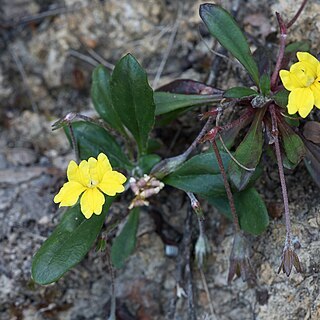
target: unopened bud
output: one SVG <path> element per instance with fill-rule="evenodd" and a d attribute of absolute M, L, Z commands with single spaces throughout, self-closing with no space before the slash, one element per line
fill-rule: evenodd
<path fill-rule="evenodd" d="M 199 202 L 196 197 L 195 197 L 193 193 L 189 192 L 187 192 L 188 197 L 189 197 L 192 209 L 194 210 L 198 217 L 199 218 L 203 219 L 204 217 L 203 211 L 201 206 Z"/>
<path fill-rule="evenodd" d="M 139 187 L 137 186 L 136 179 L 132 177 L 129 180 L 130 187 L 134 194 L 137 195 L 139 194 Z"/>
<path fill-rule="evenodd" d="M 160 187 L 155 187 L 157 188 L 153 188 L 147 189 L 145 190 L 140 193 L 141 198 L 147 198 L 151 197 L 151 196 L 159 193 L 161 189 Z"/>
<path fill-rule="evenodd" d="M 202 267 L 203 265 L 204 259 L 206 258 L 207 254 L 209 254 L 211 250 L 210 251 L 210 246 L 207 238 L 205 234 L 200 234 L 195 246 L 195 254 L 197 262 L 199 267 Z"/>

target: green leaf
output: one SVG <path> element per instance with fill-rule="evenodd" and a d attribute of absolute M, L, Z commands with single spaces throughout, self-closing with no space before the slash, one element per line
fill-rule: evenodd
<path fill-rule="evenodd" d="M 245 190 L 238 193 L 234 193 L 234 198 L 236 209 L 239 219 L 241 229 L 251 234 L 258 235 L 265 231 L 269 223 L 269 219 L 267 210 L 264 202 L 258 192 L 254 188 L 250 188 Z M 216 197 L 205 198 L 209 201 L 208 202 L 217 208 L 221 213 L 225 214 L 228 218 L 232 219 L 232 217 L 228 200 L 226 197 L 214 198 Z"/>
<path fill-rule="evenodd" d="M 77 141 L 80 155 L 80 159 L 85 160 L 91 157 L 97 157 L 100 152 L 101 152 L 107 155 L 113 167 L 131 169 L 132 165 L 129 161 L 119 145 L 113 137 L 104 129 L 94 124 L 86 122 L 74 122 L 72 126 L 76 140 Z M 70 134 L 68 128 L 66 128 L 66 132 L 70 142 Z"/>
<path fill-rule="evenodd" d="M 289 91 L 288 91 L 284 89 L 280 91 L 279 91 L 275 94 L 272 97 L 278 106 L 283 107 L 281 108 L 286 108 L 288 104 Z"/>
<path fill-rule="evenodd" d="M 246 39 L 238 25 L 231 15 L 225 10 L 219 6 L 214 4 L 202 4 L 200 7 L 200 15 L 207 27 L 209 31 L 220 43 L 226 49 L 243 65 L 257 85 L 259 84 L 259 74 L 257 65 L 253 58 L 248 44 Z"/>
<path fill-rule="evenodd" d="M 73 207 L 67 209 L 62 219 L 50 237 L 46 240 L 33 258 L 32 267 L 32 276 L 35 282 L 39 284 L 44 285 L 57 281 L 65 273 L 81 261 L 92 246 L 100 231 L 110 206 L 114 198 L 107 197 L 101 215 L 93 215 L 90 219 L 86 219 L 81 212 L 79 204 Z"/>
<path fill-rule="evenodd" d="M 227 89 L 223 95 L 224 98 L 242 98 L 254 96 L 258 95 L 257 91 L 247 87 L 234 87 L 234 88 Z"/>
<path fill-rule="evenodd" d="M 299 51 L 306 52 L 307 52 L 310 50 L 311 46 L 311 41 L 309 40 L 304 40 L 300 41 L 294 42 L 286 46 L 285 51 L 286 54 L 294 54 Z"/>
<path fill-rule="evenodd" d="M 147 154 L 153 153 L 157 151 L 162 147 L 163 147 L 163 144 L 161 140 L 156 138 L 155 139 L 151 138 L 148 141 L 148 145 Z"/>
<path fill-rule="evenodd" d="M 292 168 L 296 167 L 304 157 L 306 153 L 306 149 L 303 140 L 284 122 L 279 122 L 278 125 L 281 136 L 284 152 L 291 165 L 289 165 L 291 169 Z"/>
<path fill-rule="evenodd" d="M 125 131 L 121 121 L 112 103 L 110 82 L 111 78 L 109 71 L 103 66 L 101 65 L 94 69 L 92 76 L 91 96 L 94 106 L 101 118 L 109 124 L 113 128 L 117 130 L 121 133 L 124 133 Z"/>
<path fill-rule="evenodd" d="M 155 154 L 149 154 L 145 155 L 142 155 L 144 156 L 140 157 L 138 166 L 142 172 L 138 175 L 142 176 L 142 174 L 148 174 L 155 165 L 160 162 L 161 158 L 159 155 Z"/>
<path fill-rule="evenodd" d="M 267 74 L 265 73 L 261 76 L 259 85 L 261 92 L 264 96 L 268 96 L 270 93 L 270 76 Z"/>
<path fill-rule="evenodd" d="M 133 253 L 136 245 L 136 236 L 138 228 L 139 222 L 139 208 L 134 208 L 129 215 L 128 221 L 126 223 L 120 234 L 114 239 L 111 249 L 111 260 L 115 268 L 119 269 L 124 267 L 126 259 Z"/>
<path fill-rule="evenodd" d="M 247 134 L 235 151 L 234 156 L 240 164 L 248 168 L 256 168 L 260 160 L 262 152 L 263 143 L 262 122 L 263 117 L 265 112 L 265 108 L 257 111 L 256 115 Z M 228 170 L 230 179 L 235 187 L 240 191 L 245 189 L 254 173 L 254 171 L 249 171 L 242 168 L 235 162 L 231 160 Z"/>
<path fill-rule="evenodd" d="M 163 179 L 164 183 L 185 191 L 200 194 L 204 196 L 218 196 L 225 195 L 225 189 L 223 181 L 215 155 L 213 152 L 208 152 L 193 157 L 187 161 L 177 170 Z M 226 153 L 220 152 L 225 166 L 227 165 L 230 158 Z"/>
<path fill-rule="evenodd" d="M 149 86 L 146 73 L 133 56 L 127 53 L 116 65 L 111 78 L 111 92 L 113 104 L 122 122 L 132 134 L 136 141 L 140 153 L 144 153 L 146 151 L 148 138 L 150 132 L 153 127 L 155 119 L 155 106 L 153 98 L 153 89 Z"/>
<path fill-rule="evenodd" d="M 209 104 L 213 103 L 218 102 L 222 99 L 222 94 L 208 95 L 204 95 L 184 94 L 180 94 L 165 92 L 154 92 L 154 99 L 156 107 L 156 115 L 160 115 L 188 107 Z"/>

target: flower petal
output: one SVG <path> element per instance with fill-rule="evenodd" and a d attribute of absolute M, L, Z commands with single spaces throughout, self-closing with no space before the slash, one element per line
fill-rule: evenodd
<path fill-rule="evenodd" d="M 310 53 L 306 52 L 297 52 L 297 57 L 299 61 L 305 63 L 312 72 L 314 77 L 316 77 L 317 71 L 318 65 L 319 67 L 319 63 L 318 59 L 311 55 Z"/>
<path fill-rule="evenodd" d="M 105 202 L 105 196 L 96 188 L 88 188 L 84 193 L 80 199 L 81 211 L 88 220 L 92 215 L 94 213 L 97 215 L 101 215 L 102 207 Z"/>
<path fill-rule="evenodd" d="M 54 202 L 56 203 L 60 203 L 60 206 L 73 206 L 77 201 L 81 193 L 86 189 L 83 185 L 79 183 L 74 181 L 70 181 L 70 182 L 65 183 L 58 193 L 54 198 Z"/>
<path fill-rule="evenodd" d="M 110 196 L 114 196 L 116 193 L 120 193 L 124 191 L 125 189 L 123 185 L 122 184 L 127 180 L 125 176 L 122 174 L 116 171 L 110 171 L 105 173 L 102 180 L 99 184 L 98 186 L 101 191 Z"/>
<path fill-rule="evenodd" d="M 302 87 L 307 87 L 311 85 L 313 83 L 316 76 L 316 73 L 314 69 L 310 68 L 309 64 L 305 62 L 297 62 L 290 67 L 290 73 L 292 77 L 294 74 L 295 79 L 299 82 L 299 86 Z"/>
<path fill-rule="evenodd" d="M 279 75 L 284 86 L 287 90 L 291 91 L 297 88 L 299 88 L 303 87 L 303 84 L 299 80 L 295 74 L 289 71 L 285 70 L 280 70 Z"/>
<path fill-rule="evenodd" d="M 314 97 L 312 92 L 310 88 L 297 88 L 292 91 L 289 95 L 288 104 L 288 112 L 289 114 L 293 114 L 297 112 L 298 111 L 301 117 L 305 118 L 311 111 L 313 107 L 314 103 Z"/>
<path fill-rule="evenodd" d="M 90 172 L 93 180 L 100 182 L 103 178 L 104 174 L 109 171 L 112 171 L 112 167 L 111 166 L 108 158 L 105 154 L 101 153 L 100 153 L 97 158 L 97 160 L 93 158 L 91 158 L 88 160 L 90 168 Z"/>
<path fill-rule="evenodd" d="M 84 161 L 81 161 L 79 166 L 77 165 L 75 161 L 70 161 L 67 171 L 67 176 L 69 181 L 74 181 L 79 183 L 86 187 L 87 187 L 90 182 L 89 166 L 87 161 L 83 160 Z"/>
<path fill-rule="evenodd" d="M 320 62 L 317 68 L 317 76 L 319 79 L 320 76 Z"/>
<path fill-rule="evenodd" d="M 319 84 L 320 78 L 319 78 L 317 79 L 316 79 L 314 83 L 310 86 L 310 90 L 311 89 L 314 96 L 315 101 L 314 102 L 315 106 L 320 109 L 320 82 Z"/>

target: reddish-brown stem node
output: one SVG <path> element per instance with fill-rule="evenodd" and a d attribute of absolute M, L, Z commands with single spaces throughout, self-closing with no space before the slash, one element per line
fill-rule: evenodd
<path fill-rule="evenodd" d="M 236 232 L 240 232 L 240 227 L 235 205 L 233 196 L 230 185 L 228 179 L 219 150 L 217 144 L 215 140 L 212 140 L 211 142 L 215 153 L 221 174 L 223 178 L 224 184 L 226 191 L 233 219 L 233 224 Z"/>

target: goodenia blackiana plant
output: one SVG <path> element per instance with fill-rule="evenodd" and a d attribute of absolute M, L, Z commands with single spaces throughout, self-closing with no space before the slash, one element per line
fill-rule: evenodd
<path fill-rule="evenodd" d="M 236 87 L 223 90 L 190 79 L 176 80 L 156 90 L 150 87 L 146 73 L 134 57 L 129 54 L 120 59 L 111 73 L 101 65 L 94 70 L 91 92 L 92 102 L 101 119 L 96 120 L 76 113 L 68 114 L 54 125 L 54 130 L 64 126 L 67 135 L 76 152 L 77 163 L 96 157 L 103 152 L 109 160 L 111 168 L 122 173 L 128 179 L 125 187 L 131 202 L 121 214 L 113 214 L 109 209 L 113 202 L 120 197 L 105 195 L 103 208 L 86 220 L 81 210 L 81 201 L 66 209 L 56 229 L 44 243 L 33 259 L 32 274 L 34 281 L 40 284 L 47 284 L 56 281 L 71 268 L 82 260 L 101 233 L 99 248 L 109 247 L 111 261 L 114 267 L 121 268 L 135 248 L 140 206 L 149 206 L 149 199 L 161 191 L 164 185 L 169 185 L 185 192 L 188 196 L 199 220 L 200 235 L 196 248 L 196 256 L 201 266 L 205 254 L 209 252 L 203 226 L 203 214 L 197 197 L 210 203 L 233 221 L 235 235 L 230 260 L 229 282 L 239 270 L 244 280 L 253 280 L 249 247 L 244 233 L 258 235 L 265 231 L 269 222 L 266 206 L 254 186 L 262 171 L 261 156 L 269 149 L 273 150 L 277 161 L 285 210 L 287 233 L 280 268 L 289 276 L 293 265 L 300 272 L 300 263 L 292 245 L 292 240 L 287 191 L 283 167 L 293 169 L 304 158 L 308 158 L 308 168 L 313 177 L 319 177 L 320 157 L 319 146 L 305 138 L 300 129 L 301 118 L 290 115 L 297 111 L 304 116 L 311 110 L 310 105 L 318 105 L 317 86 L 318 75 L 314 68 L 318 61 L 307 53 L 308 46 L 305 41 L 286 46 L 287 31 L 297 18 L 306 2 L 304 0 L 297 15 L 287 23 L 277 14 L 280 31 L 280 44 L 274 68 L 264 66 L 274 66 L 274 60 L 261 66 L 253 54 L 241 29 L 228 12 L 218 5 L 204 3 L 200 8 L 200 15 L 212 36 L 244 67 L 251 79 L 245 87 Z M 163 125 L 183 113 L 200 106 L 208 106 L 202 116 L 206 123 L 191 145 L 181 155 L 170 155 L 163 160 L 157 153 L 160 144 L 150 136 L 155 126 Z M 221 115 L 226 108 L 234 108 L 238 117 L 232 121 L 221 123 Z M 196 146 L 202 143 L 210 143 L 209 151 L 195 154 Z M 99 189 L 99 179 L 92 178 L 86 190 Z M 287 64 L 297 52 L 299 61 L 286 72 Z M 304 78 L 303 87 L 293 77 Z M 124 227 L 117 233 L 117 226 L 125 221 Z M 105 174 L 102 168 L 101 177 Z"/>

